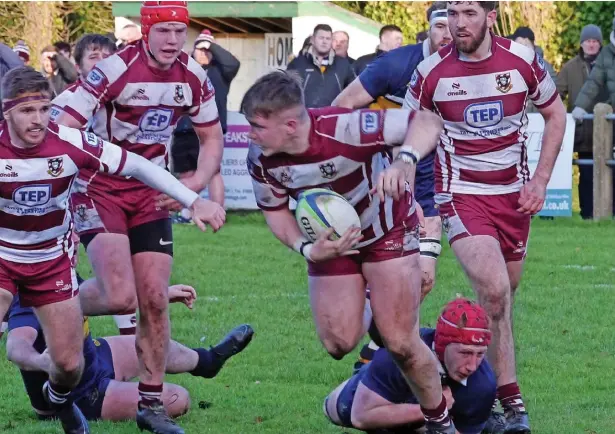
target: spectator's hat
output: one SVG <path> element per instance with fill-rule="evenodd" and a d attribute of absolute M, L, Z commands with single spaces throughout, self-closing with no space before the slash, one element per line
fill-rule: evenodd
<path fill-rule="evenodd" d="M 14 47 L 13 50 L 24 62 L 28 62 L 30 58 L 30 52 L 29 48 L 23 40 L 19 40 Z"/>
<path fill-rule="evenodd" d="M 584 27 L 581 32 L 580 41 L 581 45 L 585 40 L 593 39 L 598 40 L 602 45 L 603 41 L 602 30 L 597 25 L 589 24 Z"/>
<path fill-rule="evenodd" d="M 152 26 L 159 23 L 168 22 L 179 22 L 188 25 L 189 23 L 189 15 L 186 1 L 166 1 L 160 0 L 158 1 L 144 1 L 140 10 L 141 16 L 141 29 L 144 41 L 147 42 L 148 36 Z"/>
<path fill-rule="evenodd" d="M 491 340 L 491 334 L 488 313 L 477 303 L 465 298 L 457 298 L 447 304 L 437 322 L 434 340 L 434 348 L 438 358 L 443 362 L 446 346 L 452 343 L 459 343 L 467 345 L 488 346 Z"/>
<path fill-rule="evenodd" d="M 207 29 L 204 29 L 195 40 L 194 47 L 196 49 L 209 49 L 209 48 L 214 41 L 214 37 L 211 32 Z"/>

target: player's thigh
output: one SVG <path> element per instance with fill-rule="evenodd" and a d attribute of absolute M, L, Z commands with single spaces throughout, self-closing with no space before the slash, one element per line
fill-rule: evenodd
<path fill-rule="evenodd" d="M 104 420 L 117 421 L 134 419 L 136 415 L 139 398 L 138 383 L 134 382 L 124 382 L 111 380 L 106 391 L 102 407 L 101 418 Z M 190 402 L 188 392 L 183 387 L 169 383 L 164 383 L 163 388 L 162 401 L 170 416 L 174 417 L 185 413 L 189 407 Z"/>
<path fill-rule="evenodd" d="M 419 306 L 421 294 L 421 274 L 419 264 L 419 253 L 413 254 L 383 261 L 363 263 L 363 271 L 370 287 L 370 300 L 374 321 L 385 343 L 389 344 L 393 341 L 399 341 L 418 328 Z"/>
<path fill-rule="evenodd" d="M 123 295 L 127 296 L 135 294 L 134 276 L 134 272 L 131 261 L 130 245 L 128 236 L 124 234 L 112 233 L 99 233 L 88 243 L 87 250 L 88 258 L 91 264 L 99 285 L 99 290 L 105 293 L 109 296 L 119 297 Z"/>
<path fill-rule="evenodd" d="M 113 368 L 115 375 L 115 379 L 119 381 L 128 381 L 138 376 L 139 370 L 138 359 L 135 346 L 135 335 L 127 336 L 112 336 L 103 338 L 108 344 L 111 351 L 113 363 Z"/>
<path fill-rule="evenodd" d="M 310 275 L 308 279 L 309 284 L 310 302 L 318 334 L 321 340 L 336 338 L 344 340 L 349 345 L 354 346 L 362 334 L 362 326 L 365 298 L 365 282 L 361 274 L 345 274 L 341 275 Z"/>

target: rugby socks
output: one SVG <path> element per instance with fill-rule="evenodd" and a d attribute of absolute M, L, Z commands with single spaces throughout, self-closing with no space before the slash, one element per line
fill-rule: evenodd
<path fill-rule="evenodd" d="M 223 361 L 220 360 L 219 356 L 212 351 L 204 348 L 192 348 L 198 355 L 198 361 L 196 367 L 189 373 L 194 376 L 199 376 L 205 378 L 214 378 L 219 371 Z"/>
<path fill-rule="evenodd" d="M 138 386 L 139 398 L 139 407 L 151 407 L 161 403 L 162 402 L 161 397 L 163 389 L 163 384 L 154 385 L 150 385 L 139 382 Z"/>
<path fill-rule="evenodd" d="M 125 314 L 119 315 L 115 315 L 113 316 L 120 333 L 120 335 L 135 335 L 136 331 L 136 309 Z"/>
<path fill-rule="evenodd" d="M 524 404 L 519 387 L 516 381 L 499 387 L 497 389 L 497 396 L 501 404 L 504 411 L 509 410 L 514 410 L 518 412 L 526 412 Z"/>
<path fill-rule="evenodd" d="M 62 406 L 67 403 L 68 398 L 70 394 L 71 389 L 67 387 L 51 383 L 50 381 L 47 381 L 42 389 L 47 390 L 47 397 L 50 404 L 54 406 Z"/>
<path fill-rule="evenodd" d="M 427 409 L 422 406 L 420 407 L 423 414 L 426 422 L 443 426 L 448 426 L 450 423 L 450 418 L 447 407 L 446 399 L 443 394 L 442 400 L 438 407 L 434 409 Z"/>

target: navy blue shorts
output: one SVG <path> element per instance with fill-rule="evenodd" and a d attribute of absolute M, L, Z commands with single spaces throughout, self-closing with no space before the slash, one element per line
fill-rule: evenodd
<path fill-rule="evenodd" d="M 112 353 L 108 343 L 105 339 L 97 338 L 93 341 L 96 347 L 98 363 L 98 368 L 96 372 L 96 379 L 89 388 L 84 391 L 74 401 L 83 413 L 87 420 L 97 420 L 101 418 L 103 402 L 109 384 L 115 377 Z"/>
<path fill-rule="evenodd" d="M 338 396 L 336 408 L 337 410 L 338 416 L 343 426 L 349 428 L 354 428 L 351 421 L 351 412 L 355 394 L 362 377 L 361 372 L 367 366 L 363 366 L 359 372 L 350 378 Z"/>
<path fill-rule="evenodd" d="M 425 217 L 438 217 L 439 215 L 438 211 L 435 207 L 435 203 L 434 199 L 435 193 L 435 182 L 434 167 L 435 151 L 421 160 L 417 166 L 416 170 L 415 185 L 415 197 L 422 209 Z"/>

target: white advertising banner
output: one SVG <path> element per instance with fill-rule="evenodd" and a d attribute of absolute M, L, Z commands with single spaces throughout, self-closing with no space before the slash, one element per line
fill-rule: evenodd
<path fill-rule="evenodd" d="M 265 33 L 265 53 L 266 65 L 269 70 L 278 69 L 286 69 L 289 62 L 289 58 L 293 54 L 292 49 L 292 41 L 293 37 L 292 33 Z"/>

